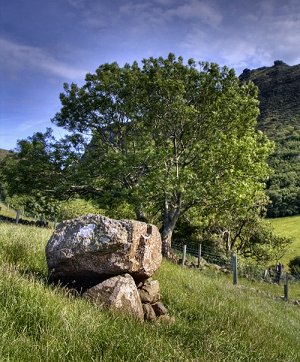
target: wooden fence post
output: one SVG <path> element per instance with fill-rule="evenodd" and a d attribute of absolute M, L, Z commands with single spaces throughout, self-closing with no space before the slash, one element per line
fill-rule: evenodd
<path fill-rule="evenodd" d="M 285 277 L 284 292 L 284 300 L 287 301 L 288 301 L 288 273 L 286 273 Z"/>
<path fill-rule="evenodd" d="M 234 285 L 238 284 L 238 275 L 237 264 L 238 266 L 237 260 L 237 256 L 234 252 L 232 255 L 232 263 L 233 279 L 233 283 Z"/>
<path fill-rule="evenodd" d="M 16 220 L 15 221 L 17 225 L 19 223 L 20 215 L 20 210 L 17 210 L 16 213 Z"/>
<path fill-rule="evenodd" d="M 202 251 L 202 246 L 203 245 L 199 244 L 198 251 L 198 268 L 200 268 L 201 261 Z"/>
<path fill-rule="evenodd" d="M 183 267 L 185 265 L 186 257 L 186 251 L 187 247 L 185 244 L 183 247 L 182 263 Z"/>

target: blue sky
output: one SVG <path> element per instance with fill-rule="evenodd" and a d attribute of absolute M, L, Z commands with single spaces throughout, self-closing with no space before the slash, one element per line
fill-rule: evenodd
<path fill-rule="evenodd" d="M 196 60 L 205 60 L 235 68 L 238 75 L 246 68 L 256 68 L 262 66 L 271 66 L 274 60 L 282 60 L 290 65 L 300 64 L 300 2 L 296 0 L 158 0 L 21 0 L 0 0 L 0 148 L 13 149 L 18 139 L 25 138 L 52 125 L 50 120 L 60 108 L 59 93 L 63 90 L 63 82 L 83 84 L 85 73 L 94 71 L 100 64 L 116 61 L 121 65 L 150 56 L 166 56 L 170 51 L 187 59 L 192 57 Z M 55 129 L 56 136 L 64 135 L 62 130 Z"/>

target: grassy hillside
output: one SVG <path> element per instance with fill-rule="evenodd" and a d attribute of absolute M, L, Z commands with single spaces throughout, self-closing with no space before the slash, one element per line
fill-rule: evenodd
<path fill-rule="evenodd" d="M 8 154 L 9 154 L 10 151 L 3 149 L 0 148 L 0 160 L 6 156 Z"/>
<path fill-rule="evenodd" d="M 291 216 L 293 217 L 288 217 L 273 219 L 268 220 L 274 228 L 274 230 L 277 234 L 281 236 L 285 236 L 291 238 L 293 242 L 287 251 L 286 255 L 282 258 L 282 262 L 286 265 L 288 264 L 289 260 L 296 256 L 300 256 L 300 216 Z"/>
<path fill-rule="evenodd" d="M 10 208 L 6 205 L 4 203 L 0 202 L 0 215 L 9 217 L 14 218 L 16 217 L 16 211 L 14 209 Z"/>
<path fill-rule="evenodd" d="M 232 285 L 229 278 L 220 274 L 211 275 L 195 270 L 187 270 L 165 261 L 155 277 L 159 280 L 164 303 L 176 319 L 176 323 L 159 325 L 147 323 L 140 324 L 127 317 L 100 309 L 65 291 L 47 285 L 44 251 L 45 244 L 51 234 L 51 230 L 0 223 L 0 334 L 0 361 L 141 361 L 273 361 L 299 361 L 300 353 L 300 319 L 299 306 L 273 300 L 253 290 Z"/>

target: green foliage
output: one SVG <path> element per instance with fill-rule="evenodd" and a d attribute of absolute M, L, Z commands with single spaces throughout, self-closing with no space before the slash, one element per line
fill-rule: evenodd
<path fill-rule="evenodd" d="M 292 241 L 292 240 L 287 237 L 279 236 L 275 234 L 273 229 L 270 225 L 258 220 L 255 220 L 245 225 L 245 228 L 239 237 L 237 248 L 245 257 L 250 257 L 261 263 L 266 263 L 271 261 L 278 262 L 286 252 Z"/>
<path fill-rule="evenodd" d="M 292 275 L 299 278 L 300 276 L 300 256 L 297 256 L 290 260 L 289 264 L 289 268 Z"/>
<path fill-rule="evenodd" d="M 68 361 L 138 361 L 193 361 L 213 362 L 230 361 L 297 361 L 300 352 L 299 323 L 299 307 L 274 300 L 251 289 L 264 288 L 263 284 L 247 283 L 249 287 L 239 288 L 233 286 L 231 280 L 222 274 L 215 275 L 194 270 L 188 270 L 164 261 L 155 277 L 160 283 L 163 302 L 175 320 L 174 324 L 163 324 L 139 323 L 128 317 L 99 308 L 73 295 L 66 290 L 57 289 L 47 285 L 44 247 L 51 234 L 51 230 L 0 223 L 0 360 L 29 362 L 47 361 L 51 362 Z M 265 284 L 269 295 L 281 295 L 282 291 L 278 286 Z M 10 248 L 12 240 L 16 240 L 16 244 L 22 245 L 26 252 L 23 256 Z"/>
<path fill-rule="evenodd" d="M 16 195 L 16 194 L 11 197 L 6 197 L 6 203 L 8 203 L 16 210 L 20 210 L 28 216 L 38 219 L 43 220 L 56 220 L 57 216 L 60 205 L 59 201 L 55 198 L 43 195 L 41 192 L 36 192 L 35 196 L 21 195 Z"/>
<path fill-rule="evenodd" d="M 271 203 L 268 209 L 268 217 L 278 217 L 295 215 L 300 213 L 300 169 L 299 165 L 300 145 L 300 126 L 291 124 L 288 126 L 283 123 L 279 126 L 277 125 L 279 121 L 273 118 L 273 127 L 269 126 L 268 133 L 276 142 L 276 147 L 275 152 L 270 156 L 269 165 L 274 168 L 274 174 L 270 179 L 268 183 L 268 194 L 270 197 Z"/>
<path fill-rule="evenodd" d="M 114 204 L 126 201 L 135 209 L 137 216 L 142 214 L 152 221 L 159 214 L 164 242 L 168 243 L 179 217 L 193 207 L 204 215 L 211 213 L 217 215 L 242 214 L 249 206 L 264 198 L 263 185 L 269 171 L 266 165 L 266 158 L 272 146 L 263 134 L 255 130 L 258 111 L 256 98 L 257 92 L 253 84 L 241 85 L 232 70 L 225 67 L 221 69 L 215 64 L 202 63 L 196 64 L 192 59 L 185 65 L 182 58 L 170 54 L 167 59 L 159 58 L 143 59 L 141 69 L 135 61 L 132 65 L 127 64 L 122 68 L 115 63 L 101 65 L 94 74 L 86 75 L 86 83 L 81 88 L 74 84 L 65 85 L 65 91 L 61 96 L 62 108 L 52 121 L 78 136 L 89 133 L 92 138 L 77 170 L 77 175 L 84 175 L 86 183 L 103 191 L 101 198 L 106 200 L 103 204 Z"/>
<path fill-rule="evenodd" d="M 204 218 L 200 219 L 188 212 L 187 217 L 178 223 L 174 233 L 174 240 L 183 244 L 197 248 L 199 244 L 212 250 L 214 254 L 219 255 L 220 258 L 225 257 L 230 257 L 232 251 L 236 251 L 247 260 L 253 260 L 257 263 L 264 264 L 271 262 L 277 262 L 284 256 L 291 245 L 292 239 L 287 235 L 285 236 L 276 234 L 271 224 L 267 223 L 258 216 L 255 210 L 249 210 L 247 215 L 242 215 L 231 219 L 227 219 L 226 224 L 224 218 L 219 217 L 215 219 Z"/>
<path fill-rule="evenodd" d="M 20 195 L 23 197 L 30 197 L 42 206 L 53 199 L 60 200 L 66 199 L 77 192 L 76 187 L 72 187 L 76 177 L 75 165 L 82 155 L 80 148 L 76 146 L 77 138 L 74 136 L 67 136 L 62 140 L 56 141 L 52 134 L 52 130 L 48 128 L 45 133 L 38 132 L 24 140 L 19 140 L 16 151 L 10 154 L 1 161 L 1 165 L 0 180 L 5 184 L 8 196 Z"/>
<path fill-rule="evenodd" d="M 35 197 L 40 194 L 47 199 L 66 199 L 70 197 L 91 199 L 107 210 L 117 210 L 126 206 L 130 212 L 134 211 L 137 219 L 156 223 L 161 226 L 164 254 L 168 253 L 174 228 L 182 215 L 191 210 L 201 219 L 208 218 L 210 224 L 217 224 L 230 229 L 237 219 L 247 219 L 249 210 L 258 210 L 265 202 L 264 185 L 270 171 L 265 162 L 273 146 L 263 133 L 256 130 L 256 120 L 258 113 L 257 88 L 251 83 L 242 85 L 233 70 L 226 67 L 220 68 L 217 64 L 197 63 L 191 58 L 185 65 L 182 58 L 170 54 L 166 57 L 143 59 L 140 66 L 137 62 L 120 67 L 117 63 L 101 65 L 94 74 L 87 74 L 85 84 L 80 87 L 75 84 L 64 84 L 64 91 L 60 96 L 62 108 L 51 121 L 71 132 L 63 141 L 55 141 L 50 130 L 44 134 L 38 133 L 18 143 L 18 152 L 3 163 L 4 172 L 2 177 L 7 184 L 9 195 L 18 194 Z"/>
<path fill-rule="evenodd" d="M 0 149 L 0 200 L 4 201 L 7 195 L 5 187 L 5 183 L 2 181 L 1 180 L 1 161 L 7 156 L 11 154 L 11 152 L 3 149 Z"/>
<path fill-rule="evenodd" d="M 88 213 L 105 215 L 105 211 L 101 209 L 89 201 L 81 199 L 72 199 L 65 201 L 60 203 L 60 204 L 57 216 L 57 220 L 65 220 L 75 218 Z"/>
<path fill-rule="evenodd" d="M 61 202 L 60 202 L 58 211 L 56 215 L 57 220 L 63 220 L 75 218 L 89 213 L 94 214 L 99 214 L 116 219 L 133 219 L 135 215 L 133 210 L 129 205 L 125 203 L 121 204 L 114 210 L 106 208 L 99 208 L 99 205 L 91 200 L 80 199 L 78 198 L 76 199 L 71 199 Z"/>

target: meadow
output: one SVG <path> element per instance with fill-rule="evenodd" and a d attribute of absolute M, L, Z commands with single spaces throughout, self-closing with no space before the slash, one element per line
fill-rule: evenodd
<path fill-rule="evenodd" d="M 40 229 L 35 227 L 0 223 L 0 332 L 2 337 L 0 341 L 0 361 L 7 361 L 151 361 L 296 361 L 300 361 L 300 306 L 270 298 L 254 289 L 255 284 L 233 286 L 229 277 L 219 273 L 207 273 L 181 267 L 164 260 L 162 265 L 154 277 L 160 282 L 162 298 L 170 313 L 175 318 L 175 322 L 170 324 L 138 323 L 133 319 L 122 314 L 101 309 L 81 299 L 68 290 L 47 285 L 47 269 L 44 251 L 45 245 L 51 234 L 52 229 Z"/>
<path fill-rule="evenodd" d="M 286 265 L 287 265 L 292 258 L 296 256 L 300 256 L 300 215 L 296 216 L 286 217 L 281 218 L 271 219 L 267 219 L 268 222 L 270 222 L 274 229 L 274 232 L 279 235 L 291 238 L 292 242 L 288 248 L 285 254 L 281 259 L 281 262 Z"/>

